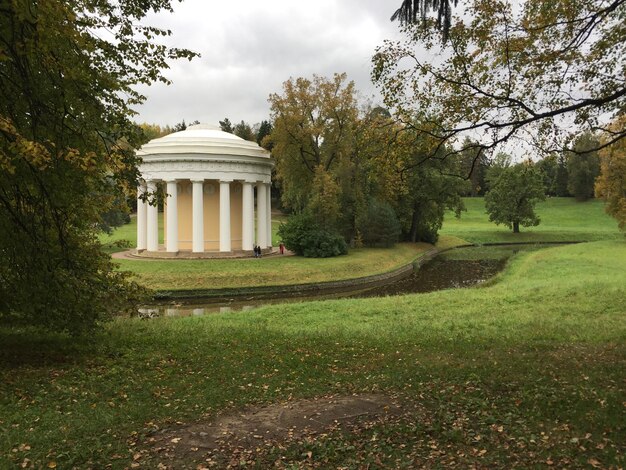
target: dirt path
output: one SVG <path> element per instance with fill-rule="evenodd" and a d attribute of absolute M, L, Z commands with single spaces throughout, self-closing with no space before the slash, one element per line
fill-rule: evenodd
<path fill-rule="evenodd" d="M 401 407 L 390 397 L 377 394 L 366 394 L 349 396 L 335 396 L 295 401 L 259 407 L 252 407 L 239 411 L 227 413 L 191 424 L 181 424 L 173 428 L 160 430 L 147 437 L 147 442 L 137 442 L 144 449 L 137 457 L 137 461 L 154 462 L 160 469 L 195 468 L 214 466 L 219 461 L 222 465 L 234 456 L 249 455 L 264 447 L 285 445 L 292 441 L 306 437 L 313 438 L 318 434 L 345 427 L 361 420 L 374 421 L 401 414 Z"/>

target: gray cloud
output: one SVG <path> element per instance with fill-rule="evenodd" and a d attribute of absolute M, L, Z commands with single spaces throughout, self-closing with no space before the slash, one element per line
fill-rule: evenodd
<path fill-rule="evenodd" d="M 201 53 L 202 57 L 189 62 L 177 60 L 165 74 L 174 83 L 168 87 L 160 84 L 137 89 L 147 97 L 146 103 L 138 108 L 137 121 L 173 125 L 183 119 L 190 120 L 196 119 L 213 124 L 226 117 L 234 121 L 246 120 L 252 124 L 269 117 L 268 97 L 270 93 L 281 91 L 283 82 L 291 77 L 310 77 L 314 74 L 329 76 L 336 72 L 345 72 L 365 97 L 376 93 L 369 79 L 371 56 L 384 39 L 397 37 L 398 25 L 388 21 L 396 3 L 377 0 L 356 1 L 318 0 L 313 7 L 304 8 L 301 3 L 290 0 L 275 0 L 260 2 L 253 0 L 239 0 L 235 6 L 207 0 L 187 0 L 181 4 L 174 4 L 175 13 L 155 15 L 147 21 L 172 30 L 173 35 L 167 43 L 180 47 L 186 47 Z"/>

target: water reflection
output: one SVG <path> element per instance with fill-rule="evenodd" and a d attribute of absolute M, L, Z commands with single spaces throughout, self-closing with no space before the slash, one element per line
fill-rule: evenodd
<path fill-rule="evenodd" d="M 454 249 L 439 255 L 406 278 L 385 285 L 364 290 L 330 294 L 322 294 L 312 297 L 257 298 L 250 296 L 243 300 L 231 299 L 227 300 L 199 299 L 166 303 L 156 303 L 139 309 L 138 316 L 142 318 L 171 317 L 176 316 L 201 316 L 214 313 L 232 313 L 250 310 L 262 306 L 281 303 L 299 302 L 329 298 L 360 298 L 430 292 L 443 289 L 471 287 L 490 279 L 503 269 L 508 259 L 519 251 L 531 251 L 546 247 L 539 245 L 510 245 L 506 246 L 485 246 Z"/>

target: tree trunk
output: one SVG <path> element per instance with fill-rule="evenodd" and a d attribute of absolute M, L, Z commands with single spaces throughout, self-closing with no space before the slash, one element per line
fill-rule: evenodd
<path fill-rule="evenodd" d="M 519 233 L 519 222 L 515 221 L 517 222 L 513 222 L 513 233 Z"/>
<path fill-rule="evenodd" d="M 417 228 L 419 217 L 419 213 L 417 205 L 416 205 L 413 212 L 411 226 L 409 234 L 409 240 L 414 243 L 417 241 Z"/>

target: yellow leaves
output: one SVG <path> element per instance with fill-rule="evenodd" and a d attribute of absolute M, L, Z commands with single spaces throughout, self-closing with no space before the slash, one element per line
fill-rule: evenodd
<path fill-rule="evenodd" d="M 37 169 L 44 169 L 49 166 L 51 159 L 51 155 L 47 148 L 42 144 L 28 139 L 20 135 L 10 119 L 4 117 L 0 117 L 0 133 L 4 134 L 4 140 L 7 144 L 5 148 L 7 148 L 0 151 L 0 167 L 11 173 L 15 172 L 15 160 L 22 159 Z"/>

